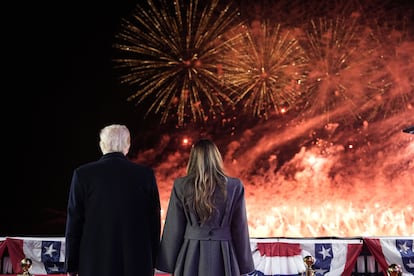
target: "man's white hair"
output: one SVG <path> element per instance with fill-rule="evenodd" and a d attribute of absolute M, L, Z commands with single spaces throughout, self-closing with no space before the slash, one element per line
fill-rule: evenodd
<path fill-rule="evenodd" d="M 130 147 L 130 133 L 128 128 L 124 125 L 117 124 L 113 124 L 105 127 L 100 131 L 100 140 L 99 144 L 102 152 L 104 154 L 112 152 L 122 152 L 125 156 L 128 152 Z"/>

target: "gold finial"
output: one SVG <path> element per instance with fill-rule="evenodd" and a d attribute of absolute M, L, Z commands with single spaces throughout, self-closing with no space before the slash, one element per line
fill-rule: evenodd
<path fill-rule="evenodd" d="M 303 258 L 303 260 L 307 268 L 306 267 L 306 271 L 305 276 L 313 276 L 315 275 L 315 271 L 312 268 L 313 264 L 315 263 L 315 259 L 312 256 L 308 255 Z"/>
<path fill-rule="evenodd" d="M 401 276 L 402 274 L 402 269 L 400 265 L 396 264 L 391 264 L 390 266 L 389 264 L 387 271 L 389 276 Z"/>
<path fill-rule="evenodd" d="M 32 275 L 29 271 L 32 265 L 32 260 L 29 258 L 23 258 L 20 263 L 23 273 L 19 274 L 16 275 L 18 276 L 27 276 Z"/>

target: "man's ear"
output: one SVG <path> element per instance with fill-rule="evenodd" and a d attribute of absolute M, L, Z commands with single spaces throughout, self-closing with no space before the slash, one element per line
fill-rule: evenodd
<path fill-rule="evenodd" d="M 103 154 L 104 153 L 106 152 L 105 145 L 103 141 L 100 141 L 99 144 L 100 148 Z"/>

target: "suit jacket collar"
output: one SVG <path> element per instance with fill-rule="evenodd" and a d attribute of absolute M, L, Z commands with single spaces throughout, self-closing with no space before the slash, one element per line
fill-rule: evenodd
<path fill-rule="evenodd" d="M 101 158 L 101 160 L 103 160 L 111 158 L 119 158 L 126 159 L 126 157 L 123 153 L 119 152 L 109 152 L 111 153 L 104 154 Z"/>

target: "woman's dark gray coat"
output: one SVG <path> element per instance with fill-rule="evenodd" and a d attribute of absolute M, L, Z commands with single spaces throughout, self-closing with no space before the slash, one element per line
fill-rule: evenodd
<path fill-rule="evenodd" d="M 238 276 L 254 271 L 254 266 L 250 244 L 244 194 L 244 188 L 240 180 L 236 178 L 229 178 L 227 182 L 227 201 L 218 206 L 218 213 L 207 222 L 205 226 L 200 227 L 196 216 L 183 207 L 183 198 L 185 186 L 185 177 L 176 179 L 172 190 L 163 231 L 159 256 L 156 268 L 162 271 L 172 273 L 176 276 Z"/>
<path fill-rule="evenodd" d="M 152 276 L 159 246 L 161 225 L 159 194 L 154 174 L 152 169 L 131 162 L 121 153 L 108 153 L 95 162 L 84 165 L 74 171 L 69 196 L 67 215 L 65 259 L 66 272 L 79 272 L 79 276 Z"/>

